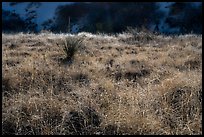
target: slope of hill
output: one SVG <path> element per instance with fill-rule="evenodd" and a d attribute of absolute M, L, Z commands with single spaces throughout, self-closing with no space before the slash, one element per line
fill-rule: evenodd
<path fill-rule="evenodd" d="M 2 34 L 2 87 L 3 89 L 2 94 L 3 98 L 2 105 L 2 120 L 3 134 L 14 134 L 21 135 L 36 134 L 40 135 L 91 134 L 101 134 L 116 135 L 120 134 L 149 135 L 164 135 L 168 134 L 175 135 L 179 134 L 183 135 L 202 134 L 202 36 L 198 35 L 165 36 L 142 32 L 138 33 L 134 32 L 128 33 L 124 33 L 116 35 L 107 35 L 103 34 L 95 35 L 88 33 L 80 33 L 76 35 L 43 33 L 39 34 Z M 83 39 L 83 43 L 75 55 L 72 62 L 63 62 L 65 55 L 62 48 L 65 38 L 70 39 L 71 37 Z"/>

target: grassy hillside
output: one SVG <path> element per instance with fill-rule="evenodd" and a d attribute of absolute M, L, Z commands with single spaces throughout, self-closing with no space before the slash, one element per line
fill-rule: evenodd
<path fill-rule="evenodd" d="M 164 134 L 202 134 L 202 36 L 194 35 L 168 36 L 156 35 L 143 32 L 137 33 L 133 32 L 114 35 L 80 33 L 77 35 L 53 34 L 49 33 L 33 34 L 2 34 L 2 94 L 3 98 L 2 105 L 2 118 L 3 134 L 39 134 L 43 135 L 58 134 L 62 135 L 67 134 Z M 70 39 L 71 37 L 84 39 L 71 61 L 66 61 L 62 46 L 64 45 L 65 38 Z"/>

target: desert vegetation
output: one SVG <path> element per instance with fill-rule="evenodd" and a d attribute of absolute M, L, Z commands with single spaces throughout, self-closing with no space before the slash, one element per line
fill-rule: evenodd
<path fill-rule="evenodd" d="M 114 35 L 100 34 L 94 35 L 90 33 L 79 33 L 74 35 L 68 34 L 55 34 L 51 33 L 29 34 L 17 33 L 19 34 L 2 34 L 2 134 L 29 135 L 124 135 L 183 135 L 202 134 L 202 35 L 196 35 L 192 34 L 175 36 L 170 36 L 155 34 L 147 32 L 130 31 Z M 63 51 L 63 45 L 69 48 L 71 40 L 82 40 L 82 42 L 77 42 L 79 45 L 76 50 L 67 50 L 65 55 Z"/>

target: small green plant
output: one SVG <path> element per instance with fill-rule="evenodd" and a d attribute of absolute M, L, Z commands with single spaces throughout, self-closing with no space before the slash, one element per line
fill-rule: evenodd
<path fill-rule="evenodd" d="M 69 61 L 72 60 L 75 54 L 79 49 L 81 46 L 83 39 L 79 38 L 72 37 L 69 37 L 65 38 L 65 43 L 63 45 L 63 50 L 66 55 L 66 56 L 65 60 Z"/>

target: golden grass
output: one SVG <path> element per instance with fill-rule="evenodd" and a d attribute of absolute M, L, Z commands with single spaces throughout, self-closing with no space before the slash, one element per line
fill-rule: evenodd
<path fill-rule="evenodd" d="M 202 57 L 202 36 L 190 35 L 186 35 L 174 37 L 158 35 L 151 35 L 145 40 L 146 35 L 142 33 L 141 37 L 125 33 L 112 36 L 102 35 L 95 35 L 87 33 L 82 33 L 75 35 L 44 33 L 36 35 L 34 34 L 24 34 L 20 33 L 15 35 L 7 34 L 2 34 L 2 85 L 3 91 L 2 118 L 3 134 L 9 134 L 24 135 L 33 134 L 44 135 L 87 134 L 132 134 L 169 135 L 202 134 Z M 66 64 L 60 60 L 65 57 L 60 47 L 66 37 L 84 37 L 84 47 L 78 51 L 74 57 L 72 64 Z"/>

